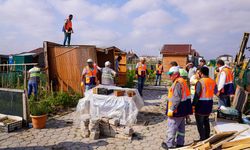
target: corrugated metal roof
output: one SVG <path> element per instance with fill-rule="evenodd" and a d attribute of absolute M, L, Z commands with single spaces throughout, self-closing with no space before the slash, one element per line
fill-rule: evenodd
<path fill-rule="evenodd" d="M 165 54 L 176 55 L 186 55 L 191 54 L 191 49 L 192 45 L 190 44 L 165 44 L 162 49 L 161 52 L 161 54 Z"/>

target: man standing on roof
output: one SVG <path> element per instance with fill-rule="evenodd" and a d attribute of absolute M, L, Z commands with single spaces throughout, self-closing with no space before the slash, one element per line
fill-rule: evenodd
<path fill-rule="evenodd" d="M 68 18 L 67 20 L 66 18 L 66 20 L 63 27 L 64 36 L 64 40 L 63 44 L 65 47 L 66 44 L 66 40 L 69 47 L 71 39 L 71 33 L 73 33 L 72 22 L 73 16 L 71 13 Z"/>
<path fill-rule="evenodd" d="M 196 83 L 195 90 L 195 94 L 193 100 L 193 105 L 195 108 L 195 117 L 198 130 L 200 137 L 200 141 L 202 141 L 209 138 L 210 136 L 210 131 L 209 116 L 212 111 L 213 103 L 213 97 L 217 92 L 216 84 L 215 81 L 208 77 L 209 73 L 209 69 L 206 67 L 201 67 L 200 71 L 199 72 L 199 76 L 202 78 Z"/>
<path fill-rule="evenodd" d="M 161 62 L 161 59 L 160 61 L 159 59 L 158 64 L 156 64 L 156 81 L 155 86 L 159 85 L 160 87 L 161 83 L 161 78 L 163 71 L 163 66 Z"/>
<path fill-rule="evenodd" d="M 81 85 L 83 89 L 83 92 L 91 89 L 95 87 L 98 83 L 97 75 L 98 73 L 98 66 L 95 64 L 94 64 L 92 59 L 88 59 L 87 62 L 88 65 L 83 69 L 82 76 L 82 80 Z"/>
<path fill-rule="evenodd" d="M 116 76 L 116 72 L 112 69 L 109 67 L 111 67 L 111 63 L 108 61 L 106 61 L 105 64 L 105 68 L 102 69 L 102 80 L 101 80 L 103 85 L 114 85 L 114 77 Z"/>
<path fill-rule="evenodd" d="M 138 87 L 137 87 L 140 94 L 142 97 L 142 93 L 144 85 L 146 78 L 146 77 L 148 74 L 147 66 L 146 64 L 146 60 L 145 58 L 141 58 L 140 60 L 141 61 L 137 63 L 136 68 L 136 75 L 138 79 Z"/>
<path fill-rule="evenodd" d="M 230 95 L 233 95 L 235 91 L 234 92 L 234 88 L 233 79 L 234 79 L 232 71 L 229 67 L 225 66 L 225 64 L 223 60 L 218 60 L 216 64 L 219 69 L 219 72 L 216 79 L 216 83 L 218 88 L 218 91 L 217 96 L 219 96 L 219 107 L 223 105 L 223 106 L 228 107 L 230 107 L 231 106 L 230 101 Z"/>
<path fill-rule="evenodd" d="M 162 142 L 162 147 L 165 149 L 178 147 L 182 147 L 184 145 L 185 133 L 185 118 L 187 115 L 192 113 L 192 109 L 190 93 L 189 88 L 185 80 L 181 77 L 180 78 L 179 68 L 175 66 L 171 67 L 167 73 L 170 77 L 170 78 L 173 83 L 169 90 L 168 95 L 168 101 L 166 109 L 166 114 L 168 117 L 167 123 L 168 125 L 166 142 Z"/>

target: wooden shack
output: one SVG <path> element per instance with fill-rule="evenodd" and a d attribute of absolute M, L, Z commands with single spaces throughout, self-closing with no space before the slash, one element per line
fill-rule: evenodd
<path fill-rule="evenodd" d="M 97 61 L 96 47 L 92 45 L 73 45 L 68 47 L 62 46 L 62 45 L 50 42 L 44 42 L 45 64 L 48 69 L 47 68 L 48 82 L 51 88 L 52 86 L 54 91 L 55 90 L 70 91 L 74 91 L 80 93 L 81 93 L 81 89 L 80 85 L 81 81 L 81 73 L 83 69 L 83 67 L 87 65 L 86 64 L 87 59 L 91 58 L 94 62 L 98 62 Z"/>
<path fill-rule="evenodd" d="M 105 65 L 104 65 L 106 61 L 110 61 L 112 65 L 112 69 L 116 70 L 115 69 L 115 66 L 116 60 L 119 55 L 123 58 L 122 59 L 119 64 L 119 67 L 120 69 L 118 73 L 118 79 L 120 79 L 116 81 L 116 84 L 119 86 L 124 86 L 126 85 L 127 71 L 126 60 L 127 53 L 114 46 L 110 47 L 104 48 L 97 48 L 97 54 L 98 66 L 102 68 L 103 67 L 105 67 Z"/>
<path fill-rule="evenodd" d="M 118 54 L 121 54 L 123 58 L 120 64 L 119 80 L 118 85 L 122 86 L 126 84 L 126 53 L 122 51 L 117 47 L 99 48 L 93 45 L 72 45 L 68 47 L 63 46 L 59 44 L 45 41 L 44 44 L 45 66 L 48 67 L 46 72 L 48 76 L 48 82 L 49 87 L 53 87 L 53 90 L 72 91 L 76 92 L 81 93 L 81 85 L 80 87 L 81 80 L 81 76 L 83 69 L 87 64 L 86 63 L 87 59 L 91 58 L 100 68 L 104 67 L 104 63 L 109 60 L 113 65 L 113 69 L 115 64 L 115 60 Z M 99 80 L 101 79 L 99 75 Z"/>
<path fill-rule="evenodd" d="M 179 66 L 184 67 L 185 67 L 188 61 L 190 56 L 195 56 L 200 54 L 193 49 L 191 44 L 167 44 L 165 45 L 164 45 L 161 51 L 161 53 L 163 56 L 163 65 L 165 70 L 169 70 L 170 66 L 170 62 L 175 61 L 177 62 Z"/>

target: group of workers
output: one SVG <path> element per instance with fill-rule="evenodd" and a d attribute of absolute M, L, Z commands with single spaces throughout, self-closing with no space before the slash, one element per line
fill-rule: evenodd
<path fill-rule="evenodd" d="M 162 142 L 162 147 L 165 149 L 169 149 L 183 146 L 185 137 L 185 118 L 189 115 L 194 113 L 197 127 L 200 137 L 199 141 L 207 140 L 210 136 L 210 131 L 209 116 L 212 111 L 213 105 L 213 101 L 214 95 L 219 96 L 219 105 L 218 109 L 223 106 L 226 107 L 230 107 L 230 96 L 234 93 L 233 74 L 231 68 L 225 64 L 223 60 L 218 60 L 216 64 L 218 71 L 216 80 L 209 78 L 209 68 L 205 64 L 203 59 L 198 68 L 195 68 L 193 64 L 189 63 L 187 66 L 188 72 L 184 74 L 188 74 L 190 82 L 190 87 L 188 86 L 189 84 L 185 79 L 182 74 L 183 73 L 182 68 L 178 66 L 177 62 L 171 62 L 172 66 L 167 73 L 173 83 L 168 92 L 168 99 L 166 111 L 166 115 L 168 116 L 167 123 L 168 124 L 167 135 L 166 141 Z"/>

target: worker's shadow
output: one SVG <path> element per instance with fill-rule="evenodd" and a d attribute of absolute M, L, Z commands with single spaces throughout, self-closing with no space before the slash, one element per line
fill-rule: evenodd
<path fill-rule="evenodd" d="M 137 117 L 137 124 L 140 125 L 146 126 L 150 125 L 154 125 L 162 122 L 165 120 L 166 120 L 166 116 L 162 113 L 158 112 L 139 112 L 138 116 Z"/>

